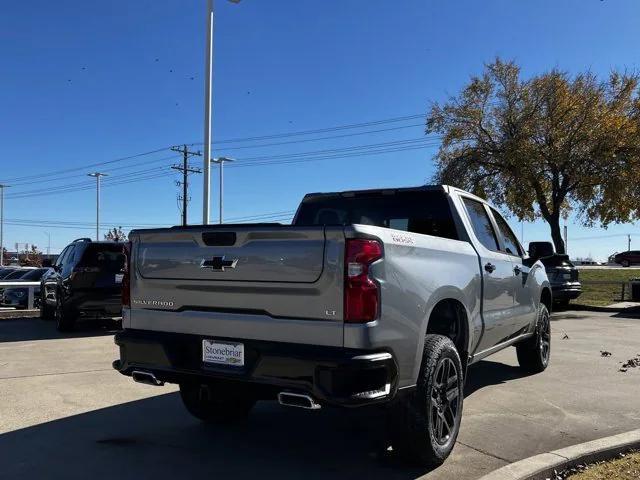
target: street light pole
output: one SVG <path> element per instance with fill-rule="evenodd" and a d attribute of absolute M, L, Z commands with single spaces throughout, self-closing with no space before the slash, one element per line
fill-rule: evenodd
<path fill-rule="evenodd" d="M 209 224 L 210 216 L 210 167 L 212 136 L 212 103 L 213 71 L 214 49 L 214 0 L 207 0 L 206 19 L 205 68 L 205 96 L 204 135 L 204 154 L 203 158 L 204 162 L 203 174 L 203 224 Z M 241 0 L 228 0 L 237 4 Z"/>
<path fill-rule="evenodd" d="M 96 241 L 100 240 L 99 236 L 100 230 L 100 178 L 103 176 L 107 176 L 109 175 L 104 173 L 98 172 L 94 172 L 92 173 L 86 174 L 91 177 L 96 177 Z"/>
<path fill-rule="evenodd" d="M 207 0 L 206 31 L 205 56 L 205 107 L 204 130 L 204 154 L 203 197 L 203 224 L 209 224 L 210 194 L 210 172 L 212 115 L 211 110 L 213 62 L 214 16 L 214 0 Z"/>
<path fill-rule="evenodd" d="M 219 224 L 223 224 L 223 183 L 224 179 L 223 172 L 223 166 L 225 162 L 232 162 L 235 160 L 230 158 L 224 157 L 219 157 L 219 158 L 211 160 L 214 164 L 215 163 L 219 164 Z"/>
<path fill-rule="evenodd" d="M 4 251 L 3 234 L 4 212 L 4 189 L 10 186 L 5 184 L 0 184 L 0 267 L 4 265 Z"/>

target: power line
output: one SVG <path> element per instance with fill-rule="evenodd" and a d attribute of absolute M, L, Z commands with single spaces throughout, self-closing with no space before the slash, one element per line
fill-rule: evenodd
<path fill-rule="evenodd" d="M 64 190 L 76 187 L 85 187 L 88 185 L 86 181 L 69 184 L 59 185 L 51 187 L 45 187 L 32 190 L 19 191 L 14 194 L 12 194 L 10 198 L 20 197 L 26 194 L 45 192 L 51 192 L 59 190 Z M 157 168 L 146 168 L 141 170 L 125 173 L 127 174 L 116 175 L 112 175 L 109 180 L 105 181 L 105 184 L 113 183 L 120 178 L 125 178 L 130 179 L 145 175 L 151 172 L 157 172 Z M 176 159 L 175 155 L 156 160 L 157 161 L 163 160 L 164 161 L 171 159 Z M 166 164 L 167 168 L 172 164 Z M 79 189 L 83 190 L 86 188 L 81 188 Z"/>
<path fill-rule="evenodd" d="M 234 143 L 240 143 L 250 141 L 274 139 L 325 133 L 335 131 L 360 128 L 378 125 L 418 119 L 419 118 L 425 118 L 423 114 L 405 116 L 352 124 L 331 127 L 318 129 L 258 136 L 237 138 L 217 141 L 213 145 L 220 145 Z M 164 147 L 144 152 L 95 163 L 87 165 L 54 171 L 6 179 L 7 182 L 21 182 L 27 180 L 55 176 L 66 173 L 74 172 L 78 170 L 101 166 L 141 157 L 168 150 L 172 147 L 166 146 Z M 201 145 L 203 143 L 193 143 L 189 146 Z"/>
<path fill-rule="evenodd" d="M 371 155 L 376 155 L 421 149 L 438 145 L 423 138 L 413 139 L 347 147 L 336 149 L 328 149 L 273 156 L 249 157 L 241 160 L 236 164 L 228 168 L 250 167 L 262 165 L 273 165 L 345 158 L 359 157 Z M 79 191 L 83 191 L 89 189 L 83 184 L 60 185 L 51 189 L 42 189 L 30 191 L 18 192 L 6 197 L 15 199 L 27 198 Z M 103 183 L 105 187 L 158 178 L 167 175 L 162 173 L 144 176 L 145 173 L 151 172 L 156 169 L 149 169 L 122 175 L 115 176 L 112 178 L 125 177 L 128 180 L 118 181 L 113 180 Z M 379 148 L 381 147 L 397 147 L 395 148 Z M 341 152 L 349 152 L 343 156 Z M 323 153 L 329 153 L 329 155 L 319 155 Z"/>

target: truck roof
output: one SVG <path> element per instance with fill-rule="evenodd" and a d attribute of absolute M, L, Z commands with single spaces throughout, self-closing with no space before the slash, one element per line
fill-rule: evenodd
<path fill-rule="evenodd" d="M 351 190 L 332 192 L 315 192 L 306 194 L 304 198 L 323 196 L 344 196 L 346 197 L 364 195 L 376 193 L 387 194 L 391 194 L 408 191 L 447 191 L 449 187 L 445 185 L 421 185 L 423 186 L 410 187 L 388 188 L 367 189 L 361 190 Z"/>

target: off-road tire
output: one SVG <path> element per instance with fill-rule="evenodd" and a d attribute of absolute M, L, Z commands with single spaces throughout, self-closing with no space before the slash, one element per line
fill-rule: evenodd
<path fill-rule="evenodd" d="M 188 383 L 184 384 L 180 384 L 180 394 L 185 407 L 190 414 L 203 421 L 209 423 L 227 424 L 239 422 L 246 419 L 250 411 L 256 403 L 255 397 L 249 393 L 241 392 L 229 392 L 225 389 L 224 393 L 217 392 L 215 385 L 203 385 L 196 383 Z"/>
<path fill-rule="evenodd" d="M 551 351 L 551 340 L 550 317 L 549 311 L 545 305 L 541 303 L 538 309 L 538 314 L 535 331 L 534 335 L 526 340 L 516 345 L 517 356 L 520 367 L 528 373 L 539 373 L 545 370 L 549 364 Z"/>
<path fill-rule="evenodd" d="M 54 313 L 54 317 L 56 321 L 56 327 L 58 331 L 63 332 L 67 332 L 73 330 L 77 319 L 78 314 L 74 311 L 68 308 L 65 308 L 63 304 L 59 301 L 60 296 L 58 294 L 57 298 L 56 305 Z"/>
<path fill-rule="evenodd" d="M 416 389 L 394 406 L 391 415 L 391 440 L 393 451 L 409 463 L 427 467 L 436 467 L 443 463 L 453 449 L 459 431 L 462 414 L 464 373 L 459 354 L 453 342 L 443 335 L 427 334 L 425 340 L 422 361 Z"/>

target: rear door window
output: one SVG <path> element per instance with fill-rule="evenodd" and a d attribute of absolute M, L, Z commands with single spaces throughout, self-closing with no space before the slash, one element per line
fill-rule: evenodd
<path fill-rule="evenodd" d="M 480 243 L 489 250 L 494 251 L 499 251 L 499 246 L 496 234 L 490 219 L 484 206 L 481 202 L 467 198 L 462 199 L 468 213 L 475 235 Z"/>
<path fill-rule="evenodd" d="M 523 253 L 515 236 L 513 232 L 504 219 L 496 210 L 492 208 L 492 213 L 500 231 L 506 253 L 516 256 L 522 256 Z"/>
<path fill-rule="evenodd" d="M 439 191 L 416 190 L 385 193 L 377 192 L 370 192 L 359 193 L 354 196 L 340 195 L 321 195 L 305 199 L 296 217 L 295 225 L 307 226 L 364 224 L 453 239 L 459 239 L 446 193 Z"/>

